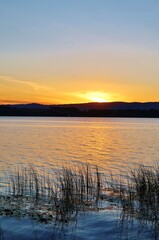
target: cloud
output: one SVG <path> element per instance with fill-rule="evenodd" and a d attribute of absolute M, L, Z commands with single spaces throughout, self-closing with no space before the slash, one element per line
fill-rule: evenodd
<path fill-rule="evenodd" d="M 53 99 L 54 98 L 58 103 L 58 99 L 56 100 L 55 96 L 57 96 L 57 91 L 51 86 L 42 84 L 38 82 L 28 81 L 19 80 L 13 77 L 7 76 L 0 76 L 0 97 L 1 95 L 0 103 L 8 104 L 19 103 L 40 102 L 46 103 L 51 101 L 52 103 Z"/>
<path fill-rule="evenodd" d="M 44 90 L 48 91 L 49 90 L 50 92 L 50 87 L 47 86 L 40 83 L 38 83 L 31 81 L 25 81 L 19 80 L 15 78 L 8 76 L 0 76 L 0 80 L 3 80 L 5 82 L 12 83 L 25 86 L 28 85 L 26 86 L 30 87 L 35 91 L 43 90 L 44 92 Z"/>
<path fill-rule="evenodd" d="M 25 101 L 10 99 L 11 100 L 7 99 L 0 99 L 0 104 L 18 104 L 31 103 L 29 101 Z"/>

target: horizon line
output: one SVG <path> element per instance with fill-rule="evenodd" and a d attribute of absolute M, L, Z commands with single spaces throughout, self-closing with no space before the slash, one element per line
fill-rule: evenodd
<path fill-rule="evenodd" d="M 53 105 L 55 106 L 66 105 L 73 105 L 88 104 L 102 104 L 100 105 L 104 104 L 119 103 L 142 103 L 140 104 L 149 103 L 159 103 L 159 101 L 142 101 L 144 102 L 140 101 L 122 101 L 118 100 L 120 101 L 113 101 L 97 102 L 85 102 L 75 103 L 77 102 L 71 103 L 48 103 L 32 102 L 24 101 L 22 102 L 18 101 L 16 102 L 8 101 L 0 103 L 0 105 L 5 105 L 3 106 L 8 105 L 32 105 L 30 104 L 43 105 L 49 106 Z"/>

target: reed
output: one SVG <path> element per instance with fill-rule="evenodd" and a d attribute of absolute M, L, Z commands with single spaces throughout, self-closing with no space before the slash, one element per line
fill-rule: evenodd
<path fill-rule="evenodd" d="M 52 203 L 53 207 L 58 208 L 60 204 L 63 208 L 63 211 L 75 211 L 79 208 L 84 208 L 88 203 L 93 204 L 97 203 L 103 188 L 109 188 L 116 197 L 120 199 L 123 209 L 130 208 L 134 210 L 137 209 L 143 213 L 147 213 L 148 216 L 152 215 L 157 217 L 156 214 L 159 210 L 159 167 L 148 167 L 142 166 L 138 168 L 131 168 L 128 175 L 123 177 L 116 177 L 111 174 L 108 178 L 105 184 L 97 166 L 93 166 L 89 164 L 85 164 L 77 167 L 67 166 L 63 167 L 63 169 L 58 171 L 52 171 L 52 174 L 44 172 L 41 175 L 33 165 L 29 165 L 28 167 L 18 168 L 12 170 L 7 174 L 8 188 L 7 194 L 18 197 L 31 197 L 37 201 L 42 199 L 48 202 Z"/>
<path fill-rule="evenodd" d="M 140 166 L 137 168 L 131 168 L 126 176 L 120 178 L 115 176 L 111 175 L 111 180 L 107 181 L 107 183 L 112 192 L 119 200 L 125 214 L 130 214 L 128 215 L 138 219 L 148 221 L 155 222 L 157 221 L 159 225 L 159 191 L 159 167 L 153 166 Z"/>
<path fill-rule="evenodd" d="M 135 197 L 137 201 L 138 205 L 137 206 L 139 210 L 139 213 L 143 215 L 148 219 L 153 220 L 158 219 L 159 203 L 159 168 L 157 167 L 149 167 L 141 166 L 139 169 L 135 169 L 131 170 L 131 176 L 133 183 L 133 187 L 135 191 Z M 135 208 L 135 205 L 132 206 Z"/>
<path fill-rule="evenodd" d="M 136 219 L 142 223 L 147 222 L 153 225 L 154 231 L 154 239 L 157 239 L 159 230 L 159 166 L 140 166 L 137 168 L 130 168 L 126 175 L 121 175 L 115 176 L 112 174 L 108 175 L 106 182 L 97 166 L 86 164 L 75 166 L 65 166 L 60 170 L 54 170 L 50 173 L 44 171 L 40 172 L 31 163 L 29 166 L 20 168 L 17 167 L 6 174 L 8 185 L 7 196 L 9 196 L 9 202 L 18 201 L 17 207 L 21 207 L 18 204 L 24 202 L 33 203 L 28 213 L 29 217 L 33 218 L 46 223 L 50 221 L 60 222 L 64 224 L 77 219 L 79 211 L 84 211 L 98 209 L 98 203 L 104 192 L 106 201 L 109 201 L 109 196 L 117 202 L 117 200 L 122 209 L 121 222 L 125 222 L 127 224 L 129 220 Z M 14 214 L 14 210 L 10 209 L 5 209 L 6 213 Z M 0 239 L 3 239 L 3 232 L 0 227 Z M 41 206 L 45 205 L 45 209 Z"/>
<path fill-rule="evenodd" d="M 83 165 L 77 168 L 72 168 L 71 166 L 67 167 L 64 167 L 61 173 L 61 175 L 58 173 L 59 176 L 57 182 L 59 186 L 59 190 L 58 199 L 61 202 L 58 205 L 57 211 L 59 212 L 60 210 L 60 216 L 63 218 L 67 216 L 67 218 L 71 216 L 69 215 L 73 213 L 76 214 L 73 216 L 76 216 L 79 210 L 84 210 L 89 207 L 94 206 L 96 201 L 99 197 L 100 190 L 101 184 L 102 179 L 100 178 L 100 174 L 97 167 L 93 168 L 91 165 L 87 164 L 88 165 Z"/>
<path fill-rule="evenodd" d="M 130 231 L 130 227 L 132 232 L 134 220 L 137 221 L 142 233 L 147 226 L 151 227 L 152 239 L 157 240 L 159 236 L 159 166 L 140 166 L 137 168 L 130 168 L 126 176 L 119 176 L 117 177 L 111 174 L 109 178 L 107 179 L 107 183 L 109 190 L 120 205 L 122 209 L 120 219 L 120 225 L 119 223 L 120 228 L 119 233 L 120 231 L 120 239 L 125 239 L 129 239 L 130 235 L 126 238 L 125 237 L 125 232 L 129 235 L 128 232 Z"/>
<path fill-rule="evenodd" d="M 8 183 L 8 189 L 7 194 L 12 197 L 20 199 L 25 202 L 29 199 L 34 202 L 34 208 L 37 209 L 40 203 L 50 204 L 49 205 L 52 211 L 52 215 L 60 221 L 68 221 L 71 217 L 75 218 L 80 210 L 84 210 L 88 208 L 96 207 L 98 202 L 102 184 L 102 178 L 97 166 L 93 166 L 89 164 L 81 165 L 77 167 L 67 166 L 63 167 L 63 169 L 58 171 L 52 170 L 52 173 L 48 173 L 44 171 L 40 173 L 34 166 L 30 164 L 29 166 L 20 168 L 17 167 L 6 174 Z"/>

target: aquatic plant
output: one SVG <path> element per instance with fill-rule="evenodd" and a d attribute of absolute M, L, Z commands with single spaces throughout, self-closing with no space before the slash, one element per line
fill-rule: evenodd
<path fill-rule="evenodd" d="M 115 198 L 119 200 L 120 205 L 122 209 L 121 216 L 121 226 L 124 223 L 128 224 L 128 222 L 132 222 L 133 219 L 137 220 L 141 225 L 150 225 L 153 229 L 153 235 L 152 239 L 157 239 L 159 231 L 159 166 L 147 166 L 141 165 L 136 168 L 134 167 L 130 168 L 127 175 L 123 176 L 117 177 L 111 174 L 109 179 L 107 183 L 112 194 Z"/>
<path fill-rule="evenodd" d="M 102 184 L 102 178 L 97 166 L 93 166 L 88 164 L 77 166 L 79 167 L 66 166 L 59 170 L 52 170 L 52 174 L 44 171 L 40 173 L 31 163 L 28 167 L 23 167 L 21 168 L 17 167 L 6 174 L 7 177 L 8 187 L 6 195 L 3 199 L 3 201 L 10 201 L 11 205 L 16 205 L 19 209 L 21 206 L 21 211 L 18 212 L 24 213 L 26 208 L 30 210 L 27 211 L 30 217 L 36 218 L 40 220 L 45 222 L 50 221 L 53 219 L 66 222 L 73 218 L 75 219 L 77 215 L 80 210 L 84 211 L 89 208 L 93 208 L 97 207 Z M 2 209 L 2 213 L 7 213 L 12 215 L 17 214 L 18 210 L 14 208 L 10 210 L 8 206 L 8 209 Z M 39 211 L 39 209 L 43 209 L 43 211 Z"/>
<path fill-rule="evenodd" d="M 6 194 L 0 196 L 0 200 L 1 204 L 0 213 L 4 215 L 20 217 L 28 216 L 30 218 L 45 223 L 54 222 L 62 225 L 77 220 L 80 211 L 86 211 L 104 209 L 111 209 L 115 206 L 121 209 L 120 228 L 123 228 L 124 224 L 128 229 L 135 218 L 141 225 L 147 224 L 152 226 L 154 235 L 152 239 L 157 239 L 159 230 L 159 166 L 142 166 L 130 168 L 125 175 L 120 175 L 115 176 L 107 173 L 107 178 L 100 172 L 97 166 L 86 164 L 77 166 L 65 166 L 59 170 L 52 169 L 49 173 L 44 171 L 40 172 L 32 165 L 20 168 L 17 167 L 6 174 L 8 184 L 8 188 Z M 98 205 L 103 200 L 111 204 L 107 207 L 103 208 Z M 3 238 L 1 231 L 1 238 Z M 123 231 L 121 230 L 121 236 Z"/>

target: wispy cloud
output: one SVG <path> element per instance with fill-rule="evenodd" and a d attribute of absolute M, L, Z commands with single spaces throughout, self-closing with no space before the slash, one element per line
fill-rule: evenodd
<path fill-rule="evenodd" d="M 34 81 L 19 80 L 13 77 L 7 76 L 0 76 L 0 81 L 3 80 L 3 82 L 13 83 L 15 84 L 22 85 L 30 87 L 35 91 L 38 91 L 42 89 L 43 90 L 49 90 L 50 92 L 50 87 L 40 83 L 32 82 Z"/>
<path fill-rule="evenodd" d="M 38 102 L 44 102 L 42 103 L 52 102 L 54 97 L 56 102 L 58 102 L 58 98 L 57 101 L 56 99 L 57 91 L 56 92 L 52 85 L 45 85 L 45 83 L 40 84 L 42 83 L 32 81 L 20 80 L 10 76 L 0 76 L 0 97 L 1 95 L 0 103 L 5 104 L 21 103 Z"/>
<path fill-rule="evenodd" d="M 29 101 L 25 101 L 10 99 L 11 100 L 5 99 L 0 99 L 0 104 L 18 104 L 31 103 Z"/>
<path fill-rule="evenodd" d="M 16 78 L 8 76 L 0 76 L 0 80 L 6 81 L 7 82 L 11 82 L 15 83 L 24 84 L 34 85 L 36 83 L 29 81 L 25 81 L 17 80 Z"/>

